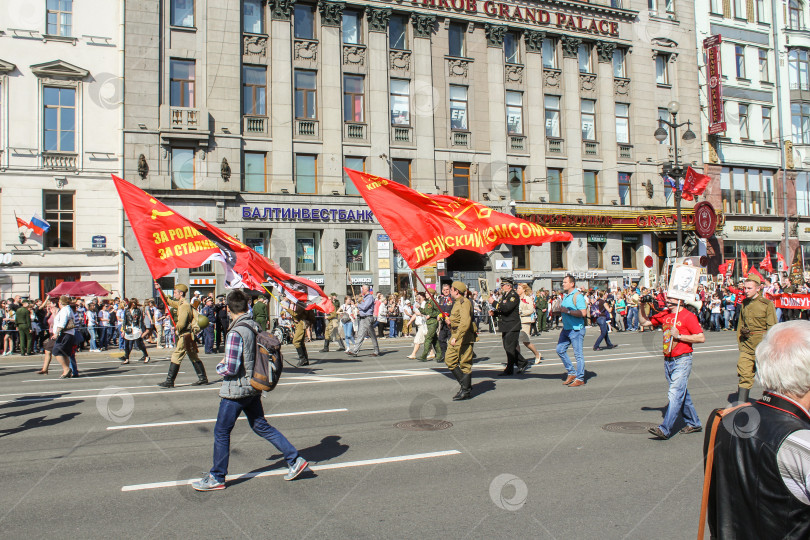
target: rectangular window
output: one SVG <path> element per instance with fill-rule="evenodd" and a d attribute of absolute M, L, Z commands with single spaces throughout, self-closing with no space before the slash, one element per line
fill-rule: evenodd
<path fill-rule="evenodd" d="M 185 27 L 194 27 L 194 0 L 170 0 L 171 4 L 170 23 L 172 26 Z"/>
<path fill-rule="evenodd" d="M 591 44 L 580 44 L 578 47 L 578 64 L 580 73 L 593 73 L 591 62 Z"/>
<path fill-rule="evenodd" d="M 388 28 L 389 34 L 389 48 L 396 50 L 407 50 L 408 48 L 407 32 L 408 24 L 408 17 L 403 15 L 397 15 L 395 14 L 390 17 Z"/>
<path fill-rule="evenodd" d="M 409 80 L 391 79 L 390 84 L 390 99 L 391 125 L 410 125 L 409 100 Z"/>
<path fill-rule="evenodd" d="M 47 0 L 47 34 L 57 36 L 72 37 L 72 6 L 73 0 Z"/>
<path fill-rule="evenodd" d="M 314 5 L 296 4 L 294 8 L 294 37 L 300 39 L 315 39 L 314 28 Z"/>
<path fill-rule="evenodd" d="M 599 204 L 598 195 L 598 173 L 595 171 L 584 171 L 583 178 L 584 182 L 585 202 L 587 204 Z"/>
<path fill-rule="evenodd" d="M 44 192 L 44 218 L 50 225 L 50 229 L 43 235 L 43 248 L 74 248 L 74 221 L 75 217 L 74 192 Z"/>
<path fill-rule="evenodd" d="M 555 69 L 557 68 L 556 40 L 549 38 L 545 38 L 542 42 L 542 62 L 544 68 Z"/>
<path fill-rule="evenodd" d="M 791 103 L 791 117 L 793 142 L 796 144 L 810 144 L 810 104 L 806 103 Z"/>
<path fill-rule="evenodd" d="M 583 99 L 581 101 L 581 123 L 582 139 L 585 141 L 596 141 L 595 120 L 595 100 Z"/>
<path fill-rule="evenodd" d="M 631 173 L 619 172 L 618 175 L 618 179 L 619 205 L 626 206 L 632 205 L 631 190 Z"/>
<path fill-rule="evenodd" d="M 803 9 L 800 0 L 788 0 L 788 20 L 789 28 L 796 30 L 803 29 Z"/>
<path fill-rule="evenodd" d="M 549 95 L 544 96 L 545 120 L 545 130 L 547 138 L 561 138 L 560 117 L 560 97 Z"/>
<path fill-rule="evenodd" d="M 587 242 L 588 269 L 603 269 L 603 256 L 604 244 L 600 242 Z"/>
<path fill-rule="evenodd" d="M 613 64 L 613 72 L 614 78 L 626 78 L 625 57 L 625 49 L 616 48 L 613 52 L 612 62 Z"/>
<path fill-rule="evenodd" d="M 264 21 L 263 0 L 243 0 L 243 32 L 255 34 L 264 34 Z"/>
<path fill-rule="evenodd" d="M 266 68 L 255 66 L 243 66 L 243 92 L 244 114 L 249 115 L 266 116 Z"/>
<path fill-rule="evenodd" d="M 637 244 L 634 242 L 628 242 L 622 241 L 622 259 L 623 269 L 636 269 L 637 267 L 636 257 L 637 249 Z"/>
<path fill-rule="evenodd" d="M 547 182 L 549 198 L 549 203 L 563 203 L 562 169 L 547 169 Z"/>
<path fill-rule="evenodd" d="M 391 168 L 391 179 L 396 182 L 409 187 L 411 182 L 411 160 L 405 159 L 392 159 Z"/>
<path fill-rule="evenodd" d="M 530 246 L 526 245 L 512 245 L 513 257 L 513 270 L 528 270 L 530 267 Z"/>
<path fill-rule="evenodd" d="M 244 180 L 243 191 L 252 192 L 266 192 L 266 181 L 267 177 L 266 166 L 266 153 L 260 152 L 244 152 Z"/>
<path fill-rule="evenodd" d="M 760 81 L 765 82 L 769 82 L 768 50 L 763 49 L 758 49 L 759 73 Z"/>
<path fill-rule="evenodd" d="M 774 199 L 773 172 L 764 170 L 762 172 L 762 185 L 761 190 L 762 206 L 761 213 L 771 215 L 775 214 Z"/>
<path fill-rule="evenodd" d="M 647 0 L 648 8 L 649 11 L 654 15 L 657 11 L 657 0 Z"/>
<path fill-rule="evenodd" d="M 518 34 L 511 32 L 506 32 L 504 35 L 504 39 L 503 43 L 506 63 L 516 64 L 520 64 L 520 40 Z"/>
<path fill-rule="evenodd" d="M 44 150 L 48 152 L 75 152 L 76 148 L 76 88 L 43 87 L 44 121 Z"/>
<path fill-rule="evenodd" d="M 313 119 L 317 118 L 316 111 L 317 111 L 316 100 L 316 72 L 312 71 L 299 70 L 295 70 L 294 74 L 295 96 L 295 117 L 298 119 Z"/>
<path fill-rule="evenodd" d="M 756 0 L 756 13 L 758 22 L 767 24 L 769 21 L 769 15 L 765 0 Z"/>
<path fill-rule="evenodd" d="M 740 135 L 741 139 L 750 139 L 749 124 L 749 118 L 748 114 L 749 110 L 749 106 L 746 104 L 738 103 L 739 125 Z"/>
<path fill-rule="evenodd" d="M 454 130 L 466 131 L 468 129 L 467 114 L 467 86 L 449 85 L 450 105 L 450 111 L 451 129 Z"/>
<path fill-rule="evenodd" d="M 723 15 L 723 0 L 710 0 L 710 14 Z"/>
<path fill-rule="evenodd" d="M 630 126 L 629 118 L 630 108 L 629 104 L 617 103 L 615 105 L 616 129 L 616 137 L 617 143 L 624 144 L 629 144 L 630 140 L 629 133 L 629 124 Z"/>
<path fill-rule="evenodd" d="M 568 243 L 562 242 L 554 242 L 550 244 L 551 252 L 551 271 L 567 270 L 566 257 Z"/>
<path fill-rule="evenodd" d="M 791 49 L 788 54 L 789 64 L 789 85 L 791 90 L 806 90 L 810 89 L 810 64 L 808 61 L 808 51 L 803 49 Z"/>
<path fill-rule="evenodd" d="M 669 14 L 674 14 L 675 10 L 674 6 L 675 4 L 674 0 L 665 0 L 665 11 Z"/>
<path fill-rule="evenodd" d="M 466 53 L 465 42 L 465 36 L 466 24 L 462 23 L 451 23 L 448 30 L 449 48 L 449 56 L 458 57 L 465 57 Z"/>
<path fill-rule="evenodd" d="M 509 135 L 519 135 L 523 133 L 522 111 L 523 113 L 522 100 L 523 95 L 521 92 L 507 91 L 506 96 L 507 128 Z"/>
<path fill-rule="evenodd" d="M 746 4 L 746 0 L 733 0 L 734 8 L 734 12 L 735 18 L 742 19 L 747 19 Z"/>
<path fill-rule="evenodd" d="M 313 194 L 317 193 L 317 157 L 314 155 L 300 154 L 296 154 L 295 159 L 295 169 L 296 193 L 301 194 Z"/>
<path fill-rule="evenodd" d="M 365 172 L 365 157 L 352 157 L 346 156 L 344 159 L 344 167 L 358 171 Z M 345 195 L 358 195 L 360 194 L 353 182 L 344 171 Z"/>
<path fill-rule="evenodd" d="M 747 198 L 746 181 L 746 170 L 742 168 L 733 168 L 732 173 L 733 205 L 733 209 L 732 213 L 738 213 L 736 214 L 746 213 Z"/>
<path fill-rule="evenodd" d="M 747 175 L 747 207 L 743 210 L 747 213 L 757 215 L 762 213 L 762 206 L 761 177 L 760 170 L 754 169 L 750 169 L 746 171 Z"/>
<path fill-rule="evenodd" d="M 517 201 L 521 201 L 525 200 L 525 168 L 520 166 L 509 166 L 508 171 L 508 184 L 511 200 Z"/>
<path fill-rule="evenodd" d="M 745 47 L 741 45 L 735 45 L 735 64 L 736 74 L 737 78 L 746 78 L 745 63 Z"/>
<path fill-rule="evenodd" d="M 467 198 L 469 198 L 470 192 L 470 163 L 453 163 L 453 196 Z"/>
<path fill-rule="evenodd" d="M 320 247 L 321 241 L 321 231 L 296 231 L 296 272 L 321 272 L 321 251 Z"/>
<path fill-rule="evenodd" d="M 344 122 L 364 122 L 364 78 L 361 76 L 344 74 Z"/>
<path fill-rule="evenodd" d="M 798 172 L 796 178 L 797 213 L 800 216 L 810 216 L 810 175 L 806 172 Z"/>
<path fill-rule="evenodd" d="M 188 60 L 170 59 L 170 105 L 173 107 L 187 107 L 191 108 L 195 107 L 195 60 Z"/>
<path fill-rule="evenodd" d="M 670 140 L 669 135 L 670 129 L 668 125 L 663 122 L 658 121 L 659 127 L 663 128 L 667 133 L 667 138 L 659 143 L 661 144 L 670 145 Z M 669 117 L 670 115 L 668 109 L 664 108 L 658 108 L 658 119 L 660 120 L 669 121 Z"/>
<path fill-rule="evenodd" d="M 721 181 L 721 194 L 723 210 L 724 213 L 731 213 L 732 209 L 732 198 L 730 174 L 730 169 L 726 167 L 721 169 L 720 179 Z"/>
<path fill-rule="evenodd" d="M 669 85 L 670 81 L 668 71 L 668 55 L 658 53 L 655 58 L 656 78 L 656 83 L 659 85 Z"/>
<path fill-rule="evenodd" d="M 369 271 L 369 231 L 352 231 L 350 230 L 346 232 L 346 260 L 349 271 Z"/>
<path fill-rule="evenodd" d="M 343 44 L 357 44 L 361 43 L 361 26 L 362 18 L 359 12 L 351 10 L 344 10 L 342 16 Z"/>
<path fill-rule="evenodd" d="M 172 189 L 186 189 L 190 190 L 195 188 L 195 173 L 194 150 L 190 148 L 173 148 L 171 151 L 171 179 Z"/>

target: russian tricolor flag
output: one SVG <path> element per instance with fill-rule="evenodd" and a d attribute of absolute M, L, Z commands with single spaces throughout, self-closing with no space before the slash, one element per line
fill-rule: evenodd
<path fill-rule="evenodd" d="M 46 221 L 37 213 L 31 218 L 29 225 L 35 234 L 41 236 L 50 229 L 50 224 Z"/>

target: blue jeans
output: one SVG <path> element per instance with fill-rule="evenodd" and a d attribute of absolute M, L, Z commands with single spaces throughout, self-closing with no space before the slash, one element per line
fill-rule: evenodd
<path fill-rule="evenodd" d="M 355 344 L 354 335 L 353 323 L 351 322 L 343 323 L 344 335 L 347 347 L 349 343 Z"/>
<path fill-rule="evenodd" d="M 214 430 L 214 444 L 213 465 L 210 471 L 211 475 L 218 481 L 224 482 L 227 473 L 229 461 L 231 432 L 238 417 L 244 411 L 249 425 L 256 434 L 264 438 L 283 454 L 288 465 L 293 465 L 298 457 L 298 451 L 280 432 L 269 424 L 264 417 L 264 413 L 260 395 L 236 400 L 222 398 Z"/>
<path fill-rule="evenodd" d="M 719 313 L 712 313 L 711 316 L 711 326 L 712 330 L 716 331 L 720 331 L 722 327 L 721 326 L 721 314 Z"/>
<path fill-rule="evenodd" d="M 575 375 L 577 379 L 584 381 L 585 371 L 585 366 L 583 352 L 583 346 L 586 330 L 584 326 L 581 330 L 562 330 L 559 337 L 556 351 L 564 365 L 569 375 Z M 574 368 L 567 353 L 569 346 L 573 346 L 574 350 L 574 355 L 577 362 L 576 371 Z"/>
<path fill-rule="evenodd" d="M 90 336 L 90 342 L 89 346 L 91 350 L 97 349 L 96 336 L 96 331 L 94 326 L 87 326 L 87 329 Z"/>
<path fill-rule="evenodd" d="M 116 330 L 118 337 L 119 350 L 124 350 L 125 348 L 125 341 L 126 341 L 123 337 L 121 333 L 123 328 L 123 323 L 118 323 L 116 329 Z"/>
<path fill-rule="evenodd" d="M 389 338 L 393 338 L 397 337 L 397 320 L 393 318 L 389 318 Z"/>
<path fill-rule="evenodd" d="M 668 397 L 669 402 L 660 428 L 665 435 L 669 436 L 676 420 L 681 413 L 687 425 L 697 427 L 701 425 L 698 415 L 693 405 L 687 386 L 692 364 L 692 354 L 686 354 L 671 360 L 665 360 L 665 369 L 666 379 L 669 384 Z"/>
<path fill-rule="evenodd" d="M 596 320 L 601 332 L 599 337 L 596 341 L 593 347 L 597 349 L 600 345 L 603 339 L 608 347 L 612 348 L 613 346 L 609 338 L 608 333 L 608 325 L 605 317 L 598 317 Z"/>
<path fill-rule="evenodd" d="M 638 315 L 638 307 L 629 307 L 627 311 L 627 330 L 634 331 L 639 330 L 638 323 L 639 322 Z"/>
<path fill-rule="evenodd" d="M 732 325 L 731 324 L 732 319 L 733 321 L 735 310 L 733 309 L 724 309 L 725 329 L 730 330 Z"/>

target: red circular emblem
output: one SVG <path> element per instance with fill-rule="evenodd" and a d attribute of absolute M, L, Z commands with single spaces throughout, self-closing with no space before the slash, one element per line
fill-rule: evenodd
<path fill-rule="evenodd" d="M 654 263 L 653 257 L 649 255 L 645 257 L 644 262 L 645 266 L 648 268 L 652 268 Z"/>
<path fill-rule="evenodd" d="M 716 230 L 717 222 L 717 215 L 712 205 L 709 202 L 705 201 L 697 204 L 694 208 L 696 234 L 700 237 L 705 239 L 713 236 Z"/>

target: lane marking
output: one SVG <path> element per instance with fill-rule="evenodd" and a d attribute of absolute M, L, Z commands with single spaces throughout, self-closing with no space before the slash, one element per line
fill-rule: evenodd
<path fill-rule="evenodd" d="M 106 430 L 121 430 L 171 426 L 180 425 L 210 423 L 216 423 L 216 418 L 210 419 L 191 420 L 183 421 L 161 422 L 152 423 L 129 425 L 124 425 L 108 426 Z M 293 416 L 300 416 L 332 413 L 341 412 L 348 412 L 347 408 L 340 408 L 336 409 L 331 409 L 295 412 L 268 414 L 264 418 L 275 418 Z M 243 415 L 236 420 L 241 420 L 246 419 Z"/>
<path fill-rule="evenodd" d="M 161 371 L 157 373 L 139 373 L 131 374 L 109 375 L 98 375 L 82 376 L 78 378 L 62 379 L 41 379 L 23 380 L 22 383 L 35 382 L 51 382 L 72 381 L 67 383 L 71 385 L 74 381 L 78 382 L 85 379 L 110 378 L 131 377 L 159 376 L 166 377 L 165 373 Z M 185 371 L 181 371 L 177 374 L 185 374 Z"/>
<path fill-rule="evenodd" d="M 405 455 L 385 458 L 380 458 L 319 465 L 310 465 L 309 470 L 317 471 L 341 469 L 410 461 L 435 458 L 461 454 L 457 449 L 426 453 Z M 128 492 L 190 485 L 199 478 L 191 479 L 122 486 L 121 491 Z M 284 475 L 288 472 L 287 468 L 266 471 L 227 475 L 226 481 Z"/>

